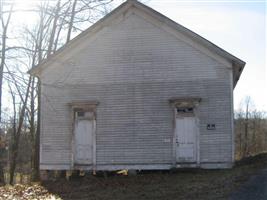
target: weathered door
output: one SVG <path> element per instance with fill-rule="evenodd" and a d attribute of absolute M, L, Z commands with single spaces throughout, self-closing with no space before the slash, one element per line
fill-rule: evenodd
<path fill-rule="evenodd" d="M 178 163 L 189 162 L 196 162 L 196 122 L 195 117 L 177 117 L 176 120 L 176 160 Z"/>
<path fill-rule="evenodd" d="M 77 112 L 76 114 L 75 127 L 74 134 L 75 132 L 75 140 L 74 145 L 75 149 L 74 158 L 75 164 L 89 165 L 93 163 L 93 138 L 94 122 L 95 121 L 90 118 L 90 112 Z"/>

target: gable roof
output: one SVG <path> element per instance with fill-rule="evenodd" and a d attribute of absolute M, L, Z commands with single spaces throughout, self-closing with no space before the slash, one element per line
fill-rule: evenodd
<path fill-rule="evenodd" d="M 29 70 L 30 75 L 38 76 L 43 69 L 52 62 L 60 55 L 67 51 L 73 47 L 75 43 L 82 40 L 85 36 L 91 35 L 96 33 L 104 27 L 104 26 L 109 24 L 112 20 L 118 16 L 127 12 L 131 8 L 135 8 L 142 12 L 144 12 L 160 22 L 165 24 L 176 31 L 188 37 L 197 42 L 204 47 L 222 57 L 231 63 L 233 68 L 233 88 L 238 81 L 246 63 L 240 59 L 231 54 L 204 38 L 192 31 L 177 23 L 158 12 L 151 8 L 141 3 L 136 0 L 128 0 L 122 4 L 104 17 L 73 39 L 68 43 L 63 46 L 52 55 L 45 59 L 38 65 Z"/>

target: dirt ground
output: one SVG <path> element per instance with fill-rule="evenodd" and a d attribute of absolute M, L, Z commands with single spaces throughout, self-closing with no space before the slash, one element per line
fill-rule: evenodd
<path fill-rule="evenodd" d="M 125 200 L 123 199 L 131 200 L 136 199 L 140 200 L 147 199 L 156 200 L 193 199 L 228 199 L 229 195 L 245 183 L 252 175 L 256 174 L 262 169 L 267 168 L 267 154 L 263 154 L 252 158 L 246 159 L 237 163 L 233 169 L 217 170 L 202 170 L 198 169 L 190 170 L 162 171 L 155 171 L 151 172 L 147 171 L 130 176 L 114 175 L 104 176 L 100 175 L 96 176 L 88 175 L 80 178 L 76 178 L 69 181 L 63 180 L 51 181 L 47 181 L 40 184 L 6 186 L 0 187 L 0 199 L 79 199 L 102 200 L 110 199 Z"/>

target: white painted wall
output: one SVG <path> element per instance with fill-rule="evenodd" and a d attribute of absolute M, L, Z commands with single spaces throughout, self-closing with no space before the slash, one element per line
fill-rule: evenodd
<path fill-rule="evenodd" d="M 175 97 L 200 97 L 202 100 L 197 110 L 199 120 L 200 140 L 200 162 L 205 163 L 232 163 L 231 95 L 232 91 L 229 76 L 229 69 L 224 65 L 202 51 L 193 47 L 177 36 L 163 30 L 162 25 L 145 18 L 137 13 L 129 12 L 113 22 L 110 26 L 106 26 L 95 35 L 83 41 L 65 57 L 61 56 L 53 64 L 43 71 L 41 76 L 42 84 L 42 100 L 41 169 L 70 168 L 71 156 L 72 126 L 71 117 L 71 109 L 67 104 L 74 101 L 96 100 L 100 102 L 97 107 L 96 148 L 96 160 L 97 166 L 114 165 L 121 165 L 128 166 L 136 164 L 141 165 L 152 165 L 169 164 L 173 163 L 172 146 L 172 137 L 174 129 L 173 120 L 173 110 L 169 104 L 168 99 Z M 206 130 L 207 123 L 216 123 L 216 130 Z"/>

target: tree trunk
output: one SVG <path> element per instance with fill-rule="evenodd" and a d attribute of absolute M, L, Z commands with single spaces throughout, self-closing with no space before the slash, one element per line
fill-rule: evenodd
<path fill-rule="evenodd" d="M 243 154 L 242 145 L 242 131 L 241 126 L 242 128 L 242 123 L 243 119 L 240 117 L 241 118 L 237 120 L 239 124 L 239 157 L 242 158 L 242 152 Z"/>
<path fill-rule="evenodd" d="M 8 183 L 13 184 L 14 177 L 16 165 L 17 163 L 16 164 L 16 160 L 18 153 L 18 151 L 19 137 L 14 136 L 16 137 L 12 138 L 11 153 L 10 167 L 9 171 L 10 175 L 10 180 L 9 180 L 10 182 Z"/>
<path fill-rule="evenodd" d="M 257 118 L 255 117 L 254 116 L 253 123 L 253 130 L 252 137 L 253 151 L 252 149 L 253 153 L 253 154 L 257 153 L 257 149 L 256 136 L 256 122 Z"/>
<path fill-rule="evenodd" d="M 246 107 L 245 122 L 245 128 L 244 133 L 245 131 L 245 136 L 244 140 L 245 138 L 244 145 L 244 156 L 247 157 L 249 153 L 248 150 L 248 128 L 249 118 L 248 120 L 249 114 L 249 107 L 250 99 L 248 99 L 246 103 Z"/>
<path fill-rule="evenodd" d="M 1 113 L 2 109 L 2 96 L 3 80 L 3 74 L 5 62 L 6 54 L 6 42 L 7 34 L 6 36 L 7 31 L 7 27 L 9 26 L 5 26 L 6 27 L 3 27 L 2 44 L 1 55 L 0 72 L 0 121 L 1 123 L 2 111 Z"/>
<path fill-rule="evenodd" d="M 1 148 L 0 151 L 0 184 L 1 182 L 4 183 L 4 159 L 3 161 L 4 157 L 4 153 L 1 152 Z"/>
<path fill-rule="evenodd" d="M 39 180 L 38 179 L 38 170 L 35 166 L 34 164 L 35 158 L 35 139 L 36 132 L 35 123 L 35 99 L 34 95 L 35 87 L 34 89 L 35 83 L 35 78 L 33 78 L 31 86 L 31 91 L 30 95 L 31 99 L 30 104 L 30 121 L 29 119 L 30 130 L 31 142 L 33 149 L 32 147 L 31 166 L 33 170 L 33 175 L 32 177 L 33 181 Z"/>
<path fill-rule="evenodd" d="M 1 182 L 4 183 L 5 182 L 4 177 L 4 170 L 3 165 L 0 161 L 0 184 Z"/>
<path fill-rule="evenodd" d="M 51 34 L 49 41 L 47 55 L 48 58 L 52 53 L 53 45 L 54 43 L 55 35 L 57 27 L 57 22 L 59 17 L 60 5 L 60 1 L 62 0 L 58 0 L 55 12 L 55 16 L 53 22 L 53 24 Z"/>
<path fill-rule="evenodd" d="M 40 114 L 41 108 L 41 84 L 40 79 L 38 79 L 37 88 L 38 98 L 38 102 L 37 123 L 37 127 L 35 139 L 34 152 L 34 161 L 33 163 L 34 167 L 34 171 L 33 178 L 34 180 L 38 180 L 40 175 L 39 170 L 39 163 L 40 157 L 39 159 L 40 143 L 40 122 L 41 118 Z"/>
<path fill-rule="evenodd" d="M 16 162 L 18 154 L 18 149 L 20 137 L 23 125 L 27 103 L 28 98 L 29 94 L 30 87 L 31 85 L 32 77 L 30 77 L 27 85 L 27 89 L 25 94 L 25 98 L 23 102 L 22 108 L 19 116 L 18 127 L 19 128 L 14 127 L 13 141 L 11 146 L 12 146 L 11 152 L 10 169 L 10 184 L 13 184 L 14 176 L 16 165 L 17 164 Z M 18 87 L 17 90 L 19 89 Z"/>
<path fill-rule="evenodd" d="M 0 121 L 1 123 L 2 109 L 2 92 L 3 76 L 3 72 L 5 61 L 5 57 L 6 41 L 6 30 L 8 29 L 4 28 L 2 38 L 2 50 L 1 55 L 0 72 Z M 0 158 L 0 183 L 2 179 L 3 180 L 4 180 L 3 165 L 2 167 L 3 163 L 2 165 L 1 160 Z"/>
<path fill-rule="evenodd" d="M 67 38 L 66 43 L 68 43 L 70 41 L 72 29 L 73 28 L 73 24 L 75 13 L 75 11 L 77 0 L 74 0 L 71 13 L 71 16 L 68 29 Z"/>
<path fill-rule="evenodd" d="M 9 12 L 8 17 L 6 23 L 4 23 L 4 19 L 2 15 L 2 5 L 0 11 L 1 12 L 0 16 L 2 27 L 2 31 L 3 31 L 2 36 L 1 47 L 2 45 L 1 51 L 1 55 L 0 72 L 0 121 L 1 123 L 2 109 L 2 96 L 3 72 L 5 64 L 6 54 L 6 46 L 7 32 L 13 9 L 14 4 L 12 2 Z"/>

